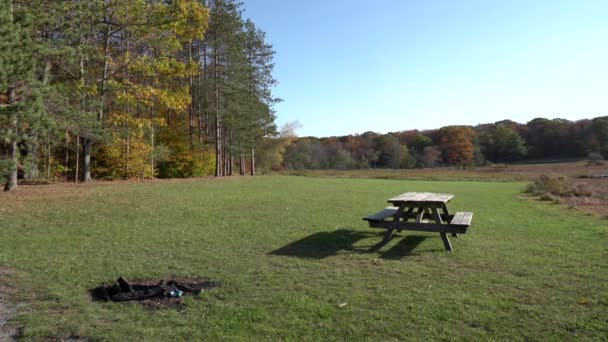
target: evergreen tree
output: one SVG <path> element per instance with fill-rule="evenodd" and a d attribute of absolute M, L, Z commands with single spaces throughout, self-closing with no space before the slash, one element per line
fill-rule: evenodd
<path fill-rule="evenodd" d="M 35 125 L 40 113 L 40 98 L 37 93 L 37 87 L 34 75 L 34 56 L 33 45 L 29 31 L 31 23 L 26 11 L 15 6 L 11 0 L 0 0 L 0 92 L 6 99 L 5 103 L 0 104 L 0 120 L 1 124 L 0 135 L 4 142 L 8 146 L 9 168 L 5 187 L 5 191 L 13 191 L 17 189 L 17 177 L 20 161 L 19 145 L 31 143 L 27 136 L 28 128 Z"/>

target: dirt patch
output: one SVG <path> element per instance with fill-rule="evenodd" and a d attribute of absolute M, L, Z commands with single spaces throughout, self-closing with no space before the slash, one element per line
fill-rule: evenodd
<path fill-rule="evenodd" d="M 88 290 L 93 301 L 116 302 L 137 302 L 146 307 L 152 309 L 171 308 L 178 309 L 184 307 L 183 296 L 198 296 L 201 292 L 208 291 L 219 286 L 219 283 L 206 278 L 175 278 L 168 280 L 148 280 L 128 281 L 121 277 L 115 283 L 111 284 L 105 283 L 95 288 Z"/>
<path fill-rule="evenodd" d="M 92 193 L 97 189 L 101 187 L 121 185 L 152 184 L 168 184 L 187 183 L 226 181 L 236 181 L 244 179 L 248 177 L 235 176 L 230 177 L 223 177 L 219 179 L 211 177 L 196 177 L 184 179 L 147 179 L 142 181 L 138 180 L 95 181 L 88 183 L 61 182 L 44 184 L 26 184 L 20 183 L 17 191 L 13 192 L 4 192 L 0 187 L 0 218 L 3 213 L 16 209 L 24 208 L 29 204 L 36 201 L 52 201 L 66 199 L 78 199 L 87 196 Z"/>
<path fill-rule="evenodd" d="M 37 201 L 51 201 L 74 198 L 81 198 L 91 193 L 94 187 L 89 186 L 84 186 L 68 183 L 55 183 L 57 184 L 34 185 L 19 185 L 19 189 L 14 192 L 6 192 L 0 191 L 0 216 L 6 212 L 27 207 L 28 205 Z"/>

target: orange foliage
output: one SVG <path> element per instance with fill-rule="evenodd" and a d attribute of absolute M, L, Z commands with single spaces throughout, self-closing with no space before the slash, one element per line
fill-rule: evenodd
<path fill-rule="evenodd" d="M 474 146 L 473 142 L 474 136 L 474 132 L 472 128 L 465 126 L 448 126 L 440 129 L 439 133 L 440 137 L 440 145 L 444 158 L 449 164 L 462 166 L 464 167 L 472 162 L 474 155 Z"/>

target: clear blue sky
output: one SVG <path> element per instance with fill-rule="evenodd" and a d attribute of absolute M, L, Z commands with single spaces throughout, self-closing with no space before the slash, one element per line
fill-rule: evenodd
<path fill-rule="evenodd" d="M 275 74 L 280 83 L 274 93 L 285 101 L 277 106 L 278 124 L 298 120 L 302 125 L 298 135 L 328 136 L 361 133 L 368 131 L 385 132 L 412 129 L 438 128 L 445 125 L 494 122 L 503 119 L 525 122 L 537 117 L 577 119 L 608 115 L 608 0 L 287 0 L 245 0 L 245 14 L 267 33 L 267 39 L 277 50 Z"/>

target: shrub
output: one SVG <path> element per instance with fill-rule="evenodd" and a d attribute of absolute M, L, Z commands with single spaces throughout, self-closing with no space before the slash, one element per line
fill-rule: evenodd
<path fill-rule="evenodd" d="M 170 156 L 168 160 L 159 164 L 158 176 L 161 178 L 183 178 L 199 176 L 204 176 L 213 175 L 215 168 L 215 160 L 212 151 L 204 151 L 200 152 L 196 151 L 179 151 Z"/>
<path fill-rule="evenodd" d="M 560 203 L 560 199 L 557 197 L 551 194 L 552 193 L 545 192 L 539 196 L 539 199 L 543 201 L 550 201 L 556 203 Z"/>
<path fill-rule="evenodd" d="M 558 197 L 592 197 L 593 191 L 588 184 L 579 183 L 572 185 L 565 177 L 557 176 L 542 175 L 526 188 L 526 193 L 541 196 L 542 200 L 558 201 Z"/>
<path fill-rule="evenodd" d="M 557 176 L 542 175 L 526 188 L 526 192 L 530 194 L 537 195 L 543 195 L 547 193 L 557 196 L 568 196 L 571 192 L 571 188 L 569 183 L 565 177 Z"/>

